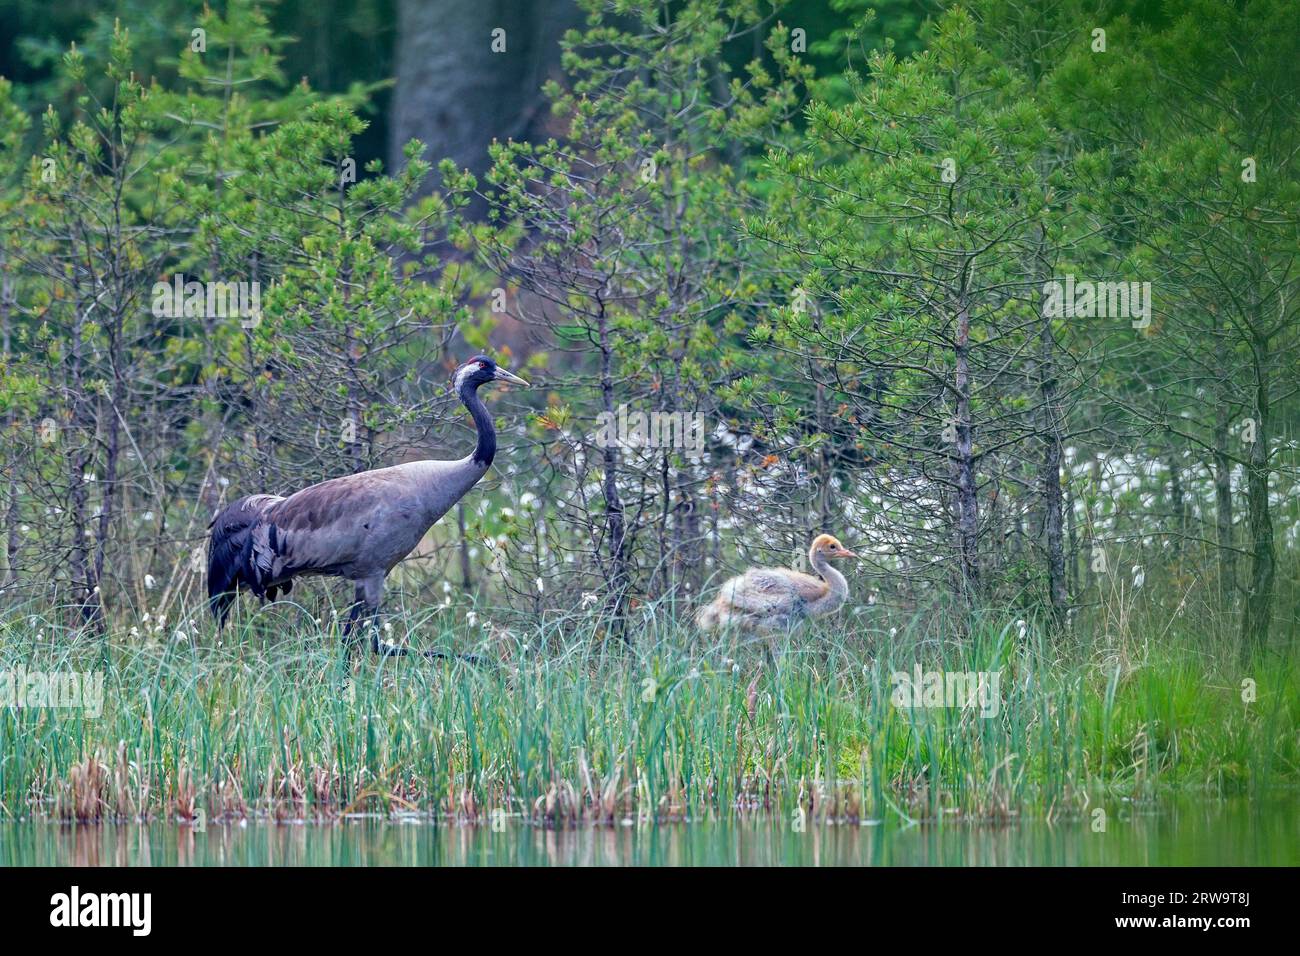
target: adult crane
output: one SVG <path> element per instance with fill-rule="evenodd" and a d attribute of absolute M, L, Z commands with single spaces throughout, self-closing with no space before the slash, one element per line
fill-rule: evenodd
<path fill-rule="evenodd" d="M 422 460 L 327 480 L 285 497 L 261 493 L 244 497 L 223 508 L 210 525 L 208 585 L 210 607 L 221 629 L 239 589 L 244 588 L 267 600 L 289 591 L 295 578 L 306 575 L 339 576 L 355 584 L 355 598 L 343 632 L 349 636 L 359 622 L 371 623 L 378 613 L 387 574 L 416 547 L 427 531 L 484 476 L 496 453 L 496 433 L 492 419 L 476 390 L 494 380 L 528 386 L 527 382 L 481 354 L 458 367 L 452 387 L 472 417 L 477 431 L 477 446 L 469 456 L 456 460 Z M 406 649 L 381 642 L 377 632 L 370 637 L 373 651 L 382 654 L 407 654 Z M 440 652 L 424 651 L 425 656 L 442 657 Z"/>

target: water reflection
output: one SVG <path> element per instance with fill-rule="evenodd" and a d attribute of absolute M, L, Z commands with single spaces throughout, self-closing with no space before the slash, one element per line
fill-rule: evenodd
<path fill-rule="evenodd" d="M 1300 822 L 1292 800 L 1257 804 L 1245 800 L 1177 802 L 1156 809 L 1116 808 L 1109 816 L 1105 832 L 1093 832 L 1091 817 L 1055 823 L 1028 821 L 996 827 L 951 823 L 910 826 L 809 825 L 803 833 L 772 819 L 730 819 L 658 826 L 626 826 L 558 831 L 511 825 L 499 833 L 485 827 L 438 826 L 423 822 L 345 821 L 334 825 L 253 823 L 209 826 L 204 834 L 181 826 L 147 825 L 69 826 L 39 823 L 0 824 L 0 865 L 145 866 L 149 865 L 238 866 L 469 865 L 473 866 L 908 865 L 1295 865 L 1300 862 Z"/>

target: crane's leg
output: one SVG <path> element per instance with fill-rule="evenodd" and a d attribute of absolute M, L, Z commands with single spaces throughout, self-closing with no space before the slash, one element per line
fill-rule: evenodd
<path fill-rule="evenodd" d="M 365 608 L 364 615 L 370 631 L 371 648 L 374 653 L 386 656 L 402 656 L 407 653 L 405 649 L 383 642 L 380 637 L 378 614 L 383 592 L 384 580 L 383 576 L 375 576 L 358 581 L 357 590 L 358 600 Z"/>
<path fill-rule="evenodd" d="M 370 578 L 355 582 L 354 600 L 343 628 L 343 636 L 350 648 L 363 638 L 353 635 L 359 626 L 363 629 L 371 628 L 375 623 L 380 598 L 382 594 L 383 578 Z M 373 642 L 378 643 L 376 636 Z"/>
<path fill-rule="evenodd" d="M 372 652 L 385 657 L 404 656 L 414 653 L 430 659 L 443 659 L 457 656 L 470 663 L 480 663 L 476 655 L 453 655 L 433 650 L 414 651 L 405 647 L 387 643 L 381 640 L 377 618 L 383 590 L 384 580 L 381 575 L 357 581 L 353 607 L 344 628 L 344 637 L 349 637 L 358 623 L 370 631 L 370 643 Z M 351 638 L 350 645 L 355 644 L 359 638 Z"/>
<path fill-rule="evenodd" d="M 364 639 L 364 634 L 353 635 L 359 627 L 369 632 L 371 652 L 385 657 L 404 656 L 414 653 L 430 659 L 442 659 L 457 657 L 471 663 L 480 663 L 480 658 L 472 654 L 455 655 L 433 650 L 414 651 L 405 647 L 387 643 L 381 640 L 377 618 L 383 590 L 384 579 L 381 575 L 356 581 L 354 602 L 343 628 L 343 635 L 349 650 Z"/>

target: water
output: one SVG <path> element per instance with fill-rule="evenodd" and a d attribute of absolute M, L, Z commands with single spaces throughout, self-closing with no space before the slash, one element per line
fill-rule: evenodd
<path fill-rule="evenodd" d="M 372 865 L 524 865 L 535 866 L 606 865 L 1049 865 L 1053 866 L 1300 865 L 1300 818 L 1294 798 L 1258 804 L 1243 799 L 1180 801 L 1149 809 L 1122 805 L 1109 813 L 1105 832 L 1094 832 L 1090 816 L 1051 825 L 1039 820 L 992 827 L 955 823 L 912 825 L 809 825 L 802 833 L 770 819 L 737 818 L 653 826 L 620 826 L 557 831 L 510 824 L 500 833 L 486 827 L 439 826 L 424 822 L 350 820 L 331 825 L 258 823 L 210 825 L 203 834 L 186 827 L 155 824 L 82 826 L 36 823 L 0 823 L 0 866 L 284 865 L 333 866 Z"/>

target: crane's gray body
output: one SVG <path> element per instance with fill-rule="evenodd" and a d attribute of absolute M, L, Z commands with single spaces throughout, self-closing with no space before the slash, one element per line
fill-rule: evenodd
<path fill-rule="evenodd" d="M 308 487 L 288 497 L 258 496 L 260 516 L 251 531 L 251 563 L 256 569 L 263 589 L 302 574 L 329 574 L 356 581 L 386 574 L 414 550 L 428 531 L 488 470 L 468 457 L 455 461 L 419 461 L 333 479 Z"/>

